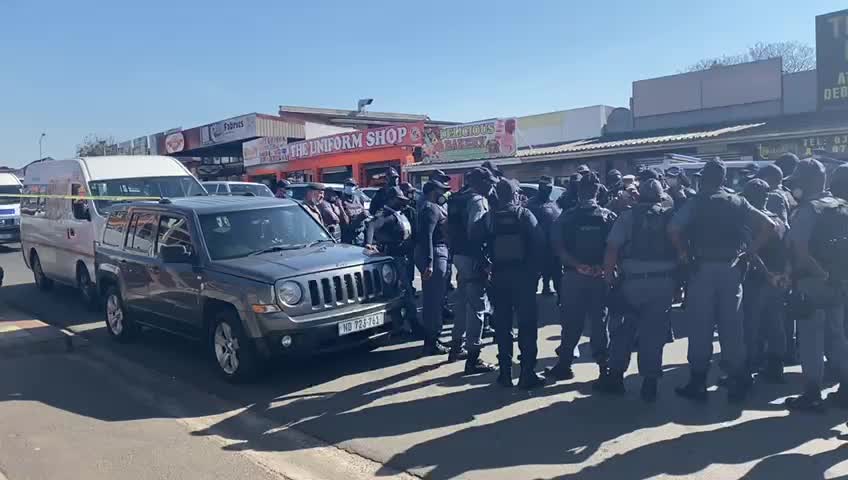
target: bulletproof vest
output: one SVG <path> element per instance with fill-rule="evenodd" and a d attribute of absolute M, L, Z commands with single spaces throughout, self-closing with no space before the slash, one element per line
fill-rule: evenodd
<path fill-rule="evenodd" d="M 489 246 L 491 259 L 493 266 L 516 266 L 527 260 L 529 252 L 521 228 L 521 216 L 524 208 L 518 207 L 511 207 L 506 209 L 493 212 L 493 234 Z"/>
<path fill-rule="evenodd" d="M 829 273 L 830 278 L 842 281 L 848 280 L 848 201 L 829 196 L 810 202 L 815 212 L 816 218 L 809 244 L 810 255 Z"/>
<path fill-rule="evenodd" d="M 783 272 L 788 258 L 788 250 L 785 241 L 787 230 L 787 225 L 780 216 L 771 212 L 765 212 L 775 225 L 775 234 L 765 245 L 760 248 L 758 254 L 769 271 L 773 273 Z"/>
<path fill-rule="evenodd" d="M 740 196 L 721 188 L 718 192 L 701 194 L 694 198 L 694 214 L 688 234 L 688 238 L 692 245 L 692 252 L 700 259 L 710 261 L 724 261 L 733 259 L 742 249 L 746 239 L 745 226 L 747 222 L 746 213 L 742 206 L 744 201 Z"/>
<path fill-rule="evenodd" d="M 471 192 L 466 191 L 451 196 L 448 202 L 448 206 L 447 231 L 451 250 L 455 254 L 466 255 L 471 253 L 471 246 L 468 238 L 467 229 L 467 221 L 469 204 L 472 196 Z"/>
<path fill-rule="evenodd" d="M 632 208 L 632 226 L 631 239 L 625 254 L 626 258 L 644 261 L 675 261 L 675 252 L 667 230 L 672 214 L 672 209 L 658 204 L 638 204 Z"/>
<path fill-rule="evenodd" d="M 570 221 L 563 222 L 565 226 L 566 249 L 581 263 L 591 265 L 600 265 L 603 261 L 609 229 L 608 211 L 598 206 L 579 207 L 570 211 Z"/>
<path fill-rule="evenodd" d="M 382 214 L 391 217 L 378 230 L 374 232 L 375 239 L 378 243 L 390 245 L 393 244 L 400 244 L 410 239 L 412 232 L 411 224 L 407 218 L 399 211 L 392 211 L 384 210 Z"/>

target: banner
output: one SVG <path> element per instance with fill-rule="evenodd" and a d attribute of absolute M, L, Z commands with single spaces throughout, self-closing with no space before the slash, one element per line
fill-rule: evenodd
<path fill-rule="evenodd" d="M 816 17 L 817 91 L 819 109 L 844 108 L 848 107 L 848 9 Z"/>
<path fill-rule="evenodd" d="M 517 123 L 516 118 L 495 119 L 459 125 L 428 129 L 425 133 L 424 158 L 433 161 L 454 161 L 473 160 L 512 156 L 516 154 L 516 145 L 515 134 Z"/>
<path fill-rule="evenodd" d="M 423 142 L 423 134 L 424 126 L 423 122 L 413 124 L 399 125 L 354 131 L 296 142 L 288 144 L 288 160 L 304 159 L 339 153 L 402 145 L 407 146 L 421 146 Z"/>
<path fill-rule="evenodd" d="M 287 139 L 284 137 L 263 137 L 246 142 L 242 144 L 243 154 L 243 161 L 245 167 L 263 164 L 277 163 L 282 162 L 287 160 Z"/>
<path fill-rule="evenodd" d="M 200 127 L 200 143 L 204 146 L 219 144 L 240 140 L 257 136 L 256 131 L 256 114 L 251 114 L 225 120 Z"/>

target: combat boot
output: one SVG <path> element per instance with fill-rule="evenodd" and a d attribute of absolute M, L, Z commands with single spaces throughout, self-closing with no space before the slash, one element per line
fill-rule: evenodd
<path fill-rule="evenodd" d="M 795 411 L 811 413 L 825 413 L 827 408 L 821 396 L 821 392 L 820 388 L 813 386 L 809 386 L 803 394 L 798 397 L 788 398 L 784 401 L 784 405 L 791 411 Z"/>
<path fill-rule="evenodd" d="M 467 359 L 468 355 L 467 351 L 461 347 L 451 347 L 448 356 L 448 362 L 454 362 Z"/>
<path fill-rule="evenodd" d="M 472 375 L 492 372 L 496 370 L 495 366 L 484 361 L 479 358 L 480 353 L 478 349 L 477 351 L 469 351 L 464 370 L 465 375 Z"/>
<path fill-rule="evenodd" d="M 603 393 L 614 395 L 624 395 L 626 392 L 623 383 L 623 374 L 618 372 L 607 372 L 606 374 L 602 374 L 593 384 L 593 390 Z"/>
<path fill-rule="evenodd" d="M 642 384 L 640 392 L 640 396 L 643 401 L 647 403 L 653 403 L 656 401 L 658 388 L 658 378 L 644 378 Z"/>
<path fill-rule="evenodd" d="M 546 379 L 561 380 L 570 380 L 574 378 L 574 374 L 570 362 L 561 359 L 552 367 L 546 368 L 545 375 Z"/>
<path fill-rule="evenodd" d="M 500 386 L 507 387 L 513 387 L 512 370 L 511 361 L 510 364 L 503 363 L 499 361 L 499 374 L 497 382 Z"/>
<path fill-rule="evenodd" d="M 684 398 L 697 402 L 702 403 L 707 401 L 706 378 L 706 373 L 695 373 L 693 372 L 688 383 L 684 386 L 675 388 L 675 393 Z"/>
<path fill-rule="evenodd" d="M 758 379 L 771 384 L 780 384 L 785 383 L 783 359 L 779 356 L 774 355 L 770 355 L 766 360 L 764 367 L 761 370 L 757 377 Z"/>
<path fill-rule="evenodd" d="M 425 342 L 423 347 L 422 356 L 430 356 L 448 354 L 450 350 L 439 343 L 436 339 L 428 338 Z"/>
<path fill-rule="evenodd" d="M 544 386 L 545 382 L 545 378 L 537 373 L 535 371 L 533 367 L 527 366 L 522 366 L 518 383 L 518 388 L 525 390 L 530 390 Z"/>

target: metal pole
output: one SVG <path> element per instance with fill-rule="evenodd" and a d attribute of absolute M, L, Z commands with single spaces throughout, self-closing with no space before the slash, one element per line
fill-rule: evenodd
<path fill-rule="evenodd" d="M 42 133 L 39 138 L 39 160 L 43 159 L 42 146 L 42 142 L 44 137 L 46 137 L 46 133 Z"/>

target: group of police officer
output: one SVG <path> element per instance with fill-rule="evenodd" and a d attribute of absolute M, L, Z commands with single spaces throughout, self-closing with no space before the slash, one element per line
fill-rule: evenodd
<path fill-rule="evenodd" d="M 554 202 L 552 177 L 541 177 L 537 195 L 523 203 L 519 185 L 487 163 L 466 173 L 463 189 L 451 194 L 450 177 L 437 170 L 424 185 L 419 200 L 398 185 L 396 173 L 371 202 L 372 217 L 363 223 L 365 246 L 395 257 L 405 288 L 407 317 L 414 317 L 413 272 L 416 267 L 421 274 L 423 315 L 413 326 L 424 338 L 424 355 L 448 354 L 448 361 L 465 360 L 465 373 L 469 375 L 499 370 L 498 384 L 513 386 L 513 326 L 517 323 L 520 369 L 518 388 L 532 389 L 551 381 L 572 379 L 575 348 L 589 323 L 592 355 L 600 371 L 594 387 L 600 393 L 624 394 L 623 378 L 633 351 L 637 351 L 643 401 L 656 401 L 665 344 L 673 337 L 670 311 L 685 285 L 685 323 L 688 336 L 689 381 L 674 390 L 682 397 L 705 402 L 715 333 L 719 336 L 724 385 L 730 402 L 742 402 L 755 381 L 782 382 L 787 355 L 799 345 L 805 387 L 802 395 L 786 402 L 790 409 L 821 411 L 825 355 L 842 384 L 831 400 L 848 407 L 848 341 L 844 330 L 848 275 L 848 166 L 836 169 L 828 192 L 826 170 L 818 160 L 786 156 L 754 173 L 739 195 L 726 187 L 726 167 L 720 159 L 708 161 L 701 170 L 697 194 L 681 170 L 643 170 L 636 181 L 626 182 L 618 171 L 608 172 L 606 186 L 584 165 L 569 179 L 568 190 Z M 559 296 L 562 331 L 557 363 L 542 375 L 536 371 L 538 315 L 535 292 L 542 278 L 544 294 L 553 294 L 547 286 L 552 282 Z M 455 320 L 450 343 L 440 342 L 452 267 L 456 269 Z M 484 326 L 490 311 L 498 349 L 498 367 L 479 359 Z"/>

